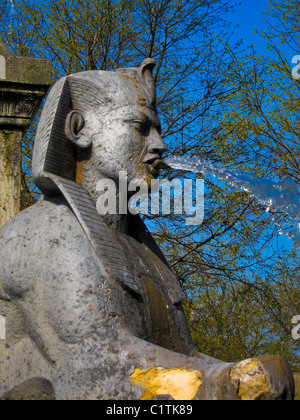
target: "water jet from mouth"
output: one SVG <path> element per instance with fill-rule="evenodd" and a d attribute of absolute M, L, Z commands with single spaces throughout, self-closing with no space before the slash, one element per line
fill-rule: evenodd
<path fill-rule="evenodd" d="M 286 227 L 286 231 L 283 230 L 273 217 L 273 222 L 280 228 L 279 233 L 287 236 L 294 241 L 296 247 L 300 250 L 300 196 L 297 184 L 294 180 L 288 179 L 278 182 L 260 177 L 254 174 L 248 173 L 243 173 L 225 168 L 221 166 L 214 164 L 208 160 L 193 157 L 183 156 L 185 157 L 173 156 L 164 160 L 164 165 L 172 169 L 185 171 L 203 175 L 204 177 L 211 176 L 220 181 L 226 183 L 247 193 L 258 201 L 265 208 L 268 213 L 279 210 L 287 216 L 285 221 Z"/>

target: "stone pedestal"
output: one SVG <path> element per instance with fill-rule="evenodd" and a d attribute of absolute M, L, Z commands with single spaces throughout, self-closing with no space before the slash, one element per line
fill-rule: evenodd
<path fill-rule="evenodd" d="M 51 62 L 46 60 L 22 57 L 16 57 L 9 54 L 8 49 L 0 48 L 0 228 L 8 221 L 20 211 L 21 182 L 22 140 L 24 134 L 29 127 L 35 112 L 46 94 L 51 82 Z"/>

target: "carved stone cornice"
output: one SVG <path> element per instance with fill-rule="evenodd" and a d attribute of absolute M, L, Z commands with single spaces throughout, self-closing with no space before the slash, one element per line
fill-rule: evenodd
<path fill-rule="evenodd" d="M 17 130 L 26 130 L 29 126 L 36 110 L 45 96 L 51 83 L 51 63 L 47 60 L 36 59 L 32 58 L 8 56 L 0 55 L 0 129 Z"/>
<path fill-rule="evenodd" d="M 33 115 L 47 92 L 47 87 L 35 87 L 31 85 L 22 85 L 10 83 L 2 83 L 0 80 L 0 90 L 1 94 L 0 99 L 0 128 L 25 130 L 29 128 Z"/>
<path fill-rule="evenodd" d="M 22 152 L 22 139 L 24 134 L 29 127 L 35 112 L 45 96 L 51 84 L 51 61 L 24 57 L 18 57 L 11 53 L 5 46 L 0 37 L 0 228 L 20 211 L 21 201 L 21 174 Z"/>

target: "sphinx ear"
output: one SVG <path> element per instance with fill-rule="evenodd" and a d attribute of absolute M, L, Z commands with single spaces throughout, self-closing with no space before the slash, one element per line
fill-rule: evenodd
<path fill-rule="evenodd" d="M 85 133 L 85 120 L 83 115 L 80 111 L 72 110 L 68 115 L 66 119 L 65 126 L 65 134 L 68 139 L 77 147 L 82 150 L 88 149 L 92 145 L 92 141 Z"/>

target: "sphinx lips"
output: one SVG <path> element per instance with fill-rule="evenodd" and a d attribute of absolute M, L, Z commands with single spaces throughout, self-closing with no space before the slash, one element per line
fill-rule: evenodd
<path fill-rule="evenodd" d="M 161 159 L 157 159 L 153 162 L 148 164 L 149 171 L 151 174 L 152 175 L 157 178 L 160 174 L 160 172 L 162 160 Z"/>

